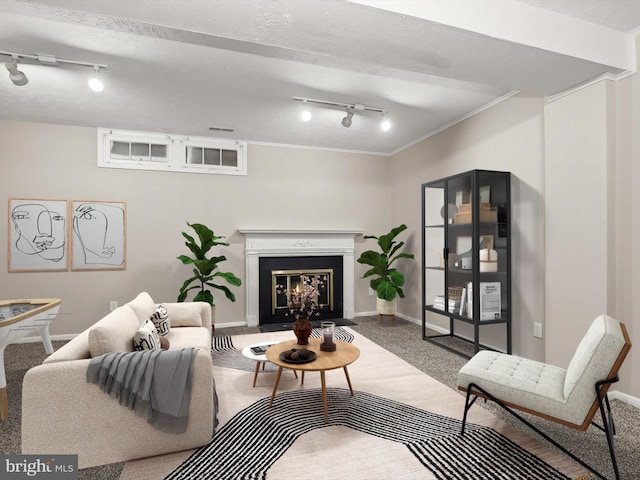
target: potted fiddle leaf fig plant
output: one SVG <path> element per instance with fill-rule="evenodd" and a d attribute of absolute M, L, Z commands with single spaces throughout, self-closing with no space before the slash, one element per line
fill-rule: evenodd
<path fill-rule="evenodd" d="M 194 256 L 181 255 L 176 258 L 186 265 L 193 265 L 193 276 L 185 281 L 179 291 L 178 302 L 184 302 L 189 292 L 193 290 L 198 291 L 191 300 L 206 302 L 212 306 L 212 322 L 214 311 L 214 298 L 211 289 L 221 290 L 230 301 L 235 302 L 235 295 L 227 285 L 221 284 L 217 280 L 223 280 L 231 286 L 240 286 L 242 282 L 235 274 L 218 270 L 219 264 L 227 259 L 224 255 L 218 256 L 212 256 L 208 253 L 213 247 L 221 245 L 229 246 L 228 242 L 220 241 L 225 237 L 217 236 L 209 227 L 196 223 L 192 224 L 186 223 L 197 233 L 197 239 L 185 232 L 181 233 L 186 240 L 185 244 Z"/>
<path fill-rule="evenodd" d="M 392 266 L 395 261 L 402 258 L 407 259 L 414 259 L 414 255 L 398 251 L 405 245 L 404 241 L 396 241 L 396 237 L 408 227 L 404 223 L 392 229 L 389 233 L 380 236 L 366 235 L 364 239 L 376 239 L 380 251 L 368 250 L 363 252 L 357 260 L 359 263 L 368 265 L 372 267 L 364 273 L 362 278 L 373 277 L 370 281 L 370 287 L 377 293 L 377 310 L 379 314 L 391 315 L 395 313 L 397 297 L 404 298 L 403 287 L 405 283 L 405 276 Z"/>

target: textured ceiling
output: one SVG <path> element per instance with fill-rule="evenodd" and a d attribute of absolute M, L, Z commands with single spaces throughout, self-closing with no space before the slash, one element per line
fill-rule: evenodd
<path fill-rule="evenodd" d="M 389 154 L 411 144 L 516 90 L 538 95 L 553 95 L 601 75 L 622 75 L 635 68 L 635 53 L 629 32 L 640 25 L 640 1 L 564 0 L 509 0 L 411 1 L 279 0 L 136 0 L 0 0 L 0 51 L 53 54 L 57 57 L 109 65 L 103 75 L 107 89 L 100 95 L 91 94 L 85 86 L 91 68 L 29 64 L 19 65 L 31 80 L 25 87 L 14 86 L 5 74 L 0 74 L 0 118 L 216 137 L 209 126 L 235 129 L 224 137 L 248 141 L 333 148 Z M 350 128 L 341 127 L 342 109 L 314 107 L 312 122 L 299 122 L 300 103 L 290 100 L 295 96 L 345 103 L 361 103 L 388 111 L 394 127 L 387 133 L 378 130 L 380 116 L 372 112 L 357 113 Z"/>

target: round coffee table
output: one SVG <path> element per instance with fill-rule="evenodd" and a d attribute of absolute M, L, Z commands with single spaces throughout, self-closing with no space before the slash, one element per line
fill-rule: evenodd
<path fill-rule="evenodd" d="M 320 346 L 321 340 L 316 338 L 309 339 L 309 345 L 302 346 L 297 344 L 297 340 L 293 339 L 276 344 L 269 348 L 265 355 L 267 360 L 279 367 L 279 368 L 269 404 L 271 408 L 277 390 L 282 372 L 284 368 L 302 371 L 302 381 L 304 384 L 304 375 L 306 371 L 319 371 L 321 378 L 322 398 L 323 402 L 325 423 L 328 422 L 328 413 L 325 376 L 325 371 L 339 368 L 343 368 L 352 397 L 354 394 L 347 367 L 360 357 L 360 350 L 352 344 L 339 341 L 335 341 L 337 347 L 335 351 L 331 352 L 320 351 Z M 280 353 L 294 348 L 298 349 L 305 348 L 316 353 L 316 359 L 307 363 L 292 363 L 286 362 L 280 359 Z"/>

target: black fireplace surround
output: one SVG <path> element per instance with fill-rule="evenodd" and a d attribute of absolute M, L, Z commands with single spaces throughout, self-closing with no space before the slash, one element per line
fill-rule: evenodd
<path fill-rule="evenodd" d="M 297 270 L 301 271 L 317 269 L 333 269 L 333 299 L 334 307 L 332 311 L 326 308 L 319 311 L 320 316 L 314 316 L 311 320 L 341 319 L 344 315 L 343 298 L 343 256 L 302 256 L 268 257 L 259 258 L 259 325 L 282 323 L 290 323 L 296 320 L 290 315 L 286 315 L 287 311 L 277 310 L 274 316 L 272 312 L 272 272 L 280 270 Z"/>

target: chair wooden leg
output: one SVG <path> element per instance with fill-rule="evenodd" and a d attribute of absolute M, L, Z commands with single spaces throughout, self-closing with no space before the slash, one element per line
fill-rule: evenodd
<path fill-rule="evenodd" d="M 3 421 L 8 420 L 9 415 L 7 391 L 6 387 L 2 387 L 4 388 L 0 388 L 0 419 Z"/>

